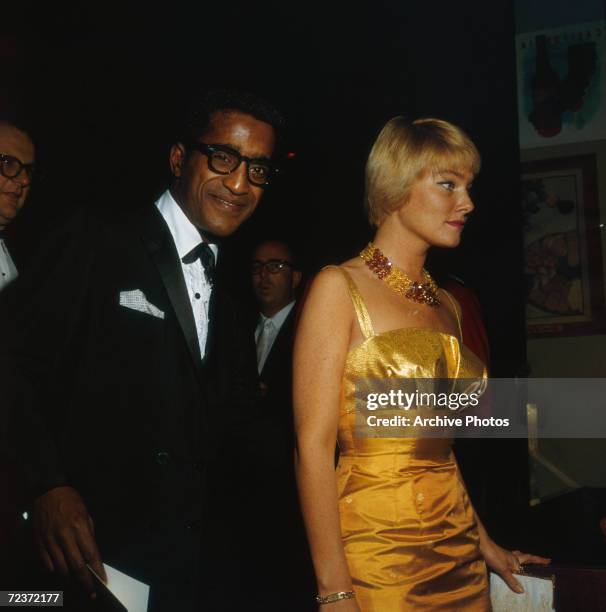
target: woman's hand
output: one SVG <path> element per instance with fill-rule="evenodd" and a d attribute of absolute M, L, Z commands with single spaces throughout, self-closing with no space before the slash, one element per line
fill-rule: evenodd
<path fill-rule="evenodd" d="M 509 551 L 499 546 L 493 541 L 487 537 L 486 541 L 481 543 L 481 551 L 489 568 L 499 575 L 507 584 L 511 590 L 517 593 L 523 593 L 524 589 L 513 574 L 523 572 L 522 565 L 526 563 L 541 564 L 545 565 L 550 563 L 550 559 L 545 558 L 531 554 L 523 553 L 519 550 Z"/>

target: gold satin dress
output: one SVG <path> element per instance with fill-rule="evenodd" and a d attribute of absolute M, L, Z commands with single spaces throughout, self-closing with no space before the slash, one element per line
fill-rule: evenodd
<path fill-rule="evenodd" d="M 361 330 L 365 340 L 348 353 L 342 382 L 338 434 L 340 457 L 337 469 L 338 495 L 342 538 L 357 600 L 363 612 L 438 611 L 487 611 L 491 609 L 485 563 L 479 549 L 479 536 L 472 506 L 459 476 L 450 438 L 376 438 L 356 436 L 356 380 L 365 377 L 387 378 L 392 377 L 419 378 L 486 379 L 486 370 L 483 363 L 454 336 L 428 329 L 406 328 L 375 334 L 366 307 L 352 279 L 343 268 L 339 268 L 346 278 Z"/>

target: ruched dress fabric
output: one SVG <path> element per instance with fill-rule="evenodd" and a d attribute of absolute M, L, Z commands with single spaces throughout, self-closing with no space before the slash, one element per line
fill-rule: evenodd
<path fill-rule="evenodd" d="M 450 438 L 409 437 L 405 438 L 356 436 L 356 381 L 363 377 L 385 378 L 392 377 L 434 379 L 486 379 L 485 365 L 454 336 L 425 328 L 403 328 L 375 334 L 364 302 L 352 279 L 343 268 L 339 268 L 345 277 L 365 341 L 349 351 L 342 381 L 338 435 L 340 455 L 337 471 L 338 495 L 342 538 L 357 600 L 363 612 L 437 611 L 487 611 L 491 610 L 486 567 L 479 549 L 479 536 L 472 506 L 459 476 Z"/>

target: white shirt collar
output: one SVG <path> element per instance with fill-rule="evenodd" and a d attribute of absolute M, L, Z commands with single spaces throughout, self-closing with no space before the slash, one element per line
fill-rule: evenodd
<path fill-rule="evenodd" d="M 174 241 L 180 260 L 193 249 L 203 241 L 198 230 L 190 221 L 175 200 L 169 190 L 166 190 L 160 197 L 155 204 L 167 224 Z M 216 259 L 218 252 L 217 244 L 209 244 L 209 245 L 214 254 Z"/>
<path fill-rule="evenodd" d="M 275 328 L 279 330 L 288 316 L 294 305 L 295 301 L 293 300 L 279 311 L 271 317 L 267 317 L 260 312 L 260 323 L 264 324 L 267 319 L 271 319 L 272 322 Z"/>

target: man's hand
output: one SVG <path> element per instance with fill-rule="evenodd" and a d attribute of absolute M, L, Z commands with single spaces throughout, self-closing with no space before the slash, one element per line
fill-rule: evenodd
<path fill-rule="evenodd" d="M 89 593 L 94 594 L 94 584 L 92 575 L 86 565 L 89 564 L 99 577 L 106 581 L 106 576 L 94 536 L 93 522 L 79 494 L 71 487 L 63 486 L 54 488 L 37 498 L 34 504 L 33 522 L 35 542 L 44 565 L 48 571 L 73 576 Z"/>

